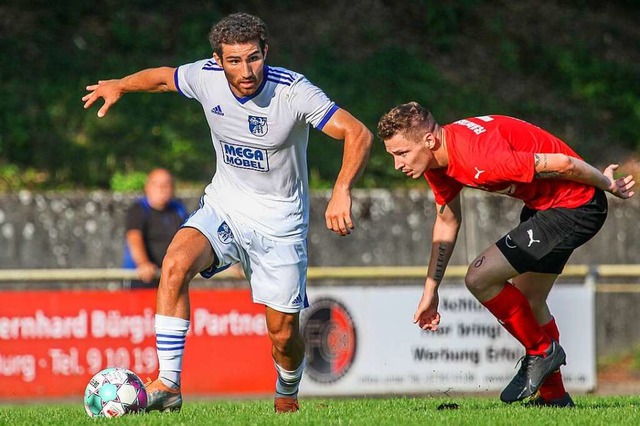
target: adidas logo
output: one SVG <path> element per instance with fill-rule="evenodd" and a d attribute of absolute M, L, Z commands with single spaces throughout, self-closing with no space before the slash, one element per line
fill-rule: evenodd
<path fill-rule="evenodd" d="M 302 303 L 302 298 L 300 294 L 299 293 L 293 301 L 293 304 L 297 304 Z"/>
<path fill-rule="evenodd" d="M 224 112 L 223 112 L 221 107 L 219 106 L 221 105 L 216 105 L 215 107 L 211 109 L 211 112 L 217 115 L 224 116 Z"/>

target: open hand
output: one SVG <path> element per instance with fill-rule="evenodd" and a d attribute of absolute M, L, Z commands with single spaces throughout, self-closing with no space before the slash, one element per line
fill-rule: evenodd
<path fill-rule="evenodd" d="M 608 190 L 612 194 L 617 197 L 624 199 L 630 198 L 636 193 L 631 190 L 635 184 L 635 181 L 632 175 L 628 175 L 614 180 L 613 172 L 618 168 L 618 164 L 611 164 L 605 169 L 603 173 L 612 183 Z"/>
<path fill-rule="evenodd" d="M 87 86 L 86 88 L 90 93 L 86 94 L 81 100 L 85 102 L 84 107 L 85 109 L 89 108 L 92 104 L 100 98 L 104 98 L 104 104 L 98 111 L 97 115 L 101 118 L 106 115 L 110 107 L 118 101 L 123 94 L 119 87 L 119 80 L 101 80 L 96 84 Z"/>

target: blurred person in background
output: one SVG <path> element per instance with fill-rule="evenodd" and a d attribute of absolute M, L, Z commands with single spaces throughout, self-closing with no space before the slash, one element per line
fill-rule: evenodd
<path fill-rule="evenodd" d="M 559 343 L 559 330 L 546 302 L 549 292 L 573 251 L 594 236 L 604 224 L 608 209 L 605 191 L 623 199 L 633 197 L 633 176 L 613 178 L 618 165 L 610 165 L 602 172 L 583 161 L 566 143 L 544 130 L 519 119 L 495 115 L 472 117 L 441 126 L 427 109 L 415 102 L 398 105 L 382 117 L 378 124 L 378 135 L 393 158 L 395 168 L 413 179 L 426 178 L 435 196 L 436 211 L 430 260 L 423 294 L 413 318 L 421 329 L 436 331 L 440 322 L 438 290 L 456 242 L 461 223 L 460 191 L 464 186 L 512 196 L 524 202 L 519 224 L 482 253 L 469 266 L 465 279 L 466 287 L 497 319 L 500 324 L 524 346 L 525 352 L 519 371 L 499 396 L 503 402 L 510 403 L 531 397 L 527 404 L 534 406 L 573 407 L 574 403 L 565 389 L 559 367 L 565 364 L 566 355 Z"/>
<path fill-rule="evenodd" d="M 174 198 L 175 184 L 172 174 L 164 168 L 156 168 L 147 175 L 144 187 L 144 196 L 136 201 L 127 211 L 126 222 L 125 247 L 123 264 L 124 268 L 136 269 L 139 279 L 125 282 L 125 286 L 135 289 L 140 288 L 157 288 L 159 281 L 159 272 L 165 255 L 171 241 L 178 230 L 187 217 L 187 210 L 181 201 Z"/>
<path fill-rule="evenodd" d="M 182 408 L 180 385 L 186 335 L 190 324 L 189 282 L 199 273 L 208 278 L 233 264 L 241 263 L 251 287 L 253 302 L 265 305 L 266 322 L 277 378 L 275 386 L 274 410 L 278 413 L 299 411 L 298 391 L 304 368 L 305 345 L 299 330 L 299 312 L 308 306 L 306 279 L 308 263 L 307 244 L 309 201 L 307 150 L 310 125 L 337 140 L 344 141 L 342 162 L 325 215 L 326 227 L 342 237 L 348 235 L 354 227 L 351 212 L 351 190 L 367 161 L 372 140 L 371 132 L 358 120 L 327 97 L 325 93 L 300 74 L 284 68 L 265 65 L 268 50 L 266 25 L 258 17 L 239 12 L 226 17 L 214 25 L 209 37 L 214 56 L 175 68 L 165 67 L 146 69 L 120 79 L 100 81 L 87 87 L 89 93 L 83 97 L 85 109 L 102 97 L 104 103 L 97 115 L 101 117 L 127 92 L 178 92 L 201 103 L 210 129 L 216 156 L 216 171 L 197 209 L 178 232 L 171 243 L 164 261 L 157 295 L 156 330 L 160 377 L 147 385 L 149 401 L 148 410 L 173 411 Z"/>

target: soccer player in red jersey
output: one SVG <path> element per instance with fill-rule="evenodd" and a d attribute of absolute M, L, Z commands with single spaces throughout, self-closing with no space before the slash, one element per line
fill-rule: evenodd
<path fill-rule="evenodd" d="M 584 161 L 563 141 L 537 126 L 515 118 L 493 115 L 468 118 L 443 126 L 439 125 L 428 110 L 416 102 L 396 106 L 379 120 L 377 131 L 394 160 L 394 167 L 415 180 L 424 175 L 433 190 L 437 209 L 430 260 L 423 294 L 413 319 L 423 330 L 436 330 L 440 321 L 438 310 L 438 288 L 455 245 L 462 218 L 459 195 L 463 186 L 509 195 L 524 201 L 519 224 L 478 256 L 469 266 L 465 279 L 467 288 L 526 349 L 519 372 L 501 394 L 501 400 L 510 403 L 538 394 L 529 401 L 531 405 L 573 407 L 574 403 L 564 388 L 559 367 L 565 363 L 565 352 L 559 344 L 559 331 L 546 303 L 547 296 L 573 251 L 594 236 L 604 224 L 607 214 L 607 202 L 605 191 L 624 199 L 632 197 L 635 181 L 631 175 L 616 179 L 612 176 L 618 165 L 611 165 L 601 172 Z"/>

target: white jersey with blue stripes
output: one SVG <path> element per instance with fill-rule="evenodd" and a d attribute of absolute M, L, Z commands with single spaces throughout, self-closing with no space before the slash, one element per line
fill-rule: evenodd
<path fill-rule="evenodd" d="M 209 125 L 216 156 L 216 171 L 204 194 L 238 223 L 272 238 L 306 238 L 308 226 L 309 204 L 307 156 L 309 125 L 321 130 L 338 108 L 321 90 L 312 84 L 302 75 L 283 68 L 265 66 L 263 83 L 253 95 L 239 98 L 232 91 L 221 67 L 212 58 L 177 67 L 175 74 L 175 83 L 180 93 L 201 103 Z"/>

